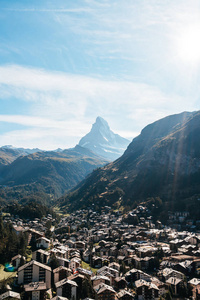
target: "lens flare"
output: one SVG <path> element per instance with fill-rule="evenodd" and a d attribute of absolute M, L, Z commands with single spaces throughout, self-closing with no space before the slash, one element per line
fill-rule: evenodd
<path fill-rule="evenodd" d="M 200 24 L 193 24 L 181 30 L 180 31 L 177 37 L 176 42 L 177 55 L 183 62 L 188 63 L 194 64 L 196 63 L 200 63 Z"/>

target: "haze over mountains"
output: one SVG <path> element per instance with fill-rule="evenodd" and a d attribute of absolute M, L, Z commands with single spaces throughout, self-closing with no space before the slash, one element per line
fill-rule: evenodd
<path fill-rule="evenodd" d="M 9 164 L 14 161 L 14 160 L 20 156 L 25 155 L 26 155 L 33 153 L 42 151 L 39 149 L 30 149 L 18 148 L 14 148 L 14 147 L 10 145 L 5 145 L 7 146 L 2 146 L 0 149 L 0 166 Z"/>
<path fill-rule="evenodd" d="M 61 153 L 51 151 L 43 152 L 38 152 L 24 156 L 20 156 L 10 164 L 4 167 L 1 172 L 0 184 L 9 187 L 14 187 L 18 186 L 24 187 L 24 185 L 28 191 L 35 189 L 40 185 L 40 190 L 55 198 L 60 196 L 69 189 L 76 185 L 79 182 L 95 168 L 102 166 L 107 162 L 91 153 L 91 155 L 87 154 L 83 154 L 80 146 L 78 146 L 73 149 L 66 150 Z"/>
<path fill-rule="evenodd" d="M 18 200 L 37 196 L 38 199 L 44 198 L 48 200 L 57 198 L 61 196 L 76 185 L 95 169 L 103 166 L 116 157 L 119 157 L 123 150 L 125 150 L 125 146 L 130 142 L 113 133 L 110 129 L 107 122 L 103 119 L 98 117 L 90 133 L 83 138 L 78 145 L 73 148 L 64 150 L 60 149 L 53 151 L 43 151 L 39 149 L 31 149 L 15 148 L 11 146 L 4 146 L 0 148 L 0 183 L 1 187 L 0 192 L 0 198 L 5 199 L 11 199 Z M 81 146 L 83 139 L 87 147 Z M 105 151 L 106 147 L 112 150 Z M 101 142 L 104 138 L 104 144 Z"/>
<path fill-rule="evenodd" d="M 104 205 L 108 205 L 116 207 L 125 206 L 133 207 L 134 204 L 144 201 L 151 197 L 161 197 L 163 201 L 167 202 L 175 203 L 194 196 L 199 197 L 200 193 L 200 111 L 191 113 L 185 112 L 180 114 L 169 116 L 146 126 L 138 137 L 134 138 L 123 155 L 117 160 L 100 169 L 96 170 L 82 182 L 78 186 L 75 190 L 61 199 L 60 203 L 68 208 L 73 209 L 94 205 L 97 209 Z"/>
<path fill-rule="evenodd" d="M 100 154 L 106 149 L 111 149 L 111 140 L 114 140 L 113 145 L 120 144 L 123 140 L 109 131 L 109 127 L 105 121 L 98 117 L 90 133 L 80 140 L 80 144 L 88 146 L 88 148 L 79 145 L 71 149 L 52 151 L 44 151 L 18 156 L 21 150 L 4 147 L 0 149 L 1 160 L 0 193 L 0 200 L 18 200 L 23 202 L 27 199 L 44 199 L 48 202 L 62 196 L 56 203 L 65 209 L 72 210 L 83 207 L 89 207 L 93 205 L 97 210 L 103 206 L 108 205 L 115 208 L 126 207 L 133 207 L 139 203 L 148 201 L 152 198 L 161 198 L 167 209 L 177 207 L 188 208 L 192 201 L 200 199 L 200 111 L 195 112 L 187 112 L 169 116 L 146 126 L 138 137 L 134 138 L 122 156 L 110 163 L 101 155 L 96 154 L 87 148 L 97 149 Z M 117 151 L 112 151 L 115 155 Z"/>

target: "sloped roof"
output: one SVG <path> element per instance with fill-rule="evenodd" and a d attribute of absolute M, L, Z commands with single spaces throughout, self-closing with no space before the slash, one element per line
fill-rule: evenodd
<path fill-rule="evenodd" d="M 56 288 L 60 287 L 66 284 L 68 284 L 74 286 L 78 286 L 76 282 L 68 279 L 69 278 L 66 278 L 56 283 L 55 284 Z"/>
<path fill-rule="evenodd" d="M 27 268 L 28 267 L 32 265 L 36 265 L 49 271 L 51 271 L 51 267 L 50 267 L 46 265 L 41 263 L 34 260 L 33 260 L 29 262 L 20 267 L 19 266 L 18 272 L 20 272 L 22 270 Z"/>
<path fill-rule="evenodd" d="M 46 284 L 47 283 L 41 282 L 32 282 L 26 285 L 24 285 L 24 288 L 26 292 L 33 291 L 39 290 L 37 291 L 45 290 L 47 289 Z"/>
<path fill-rule="evenodd" d="M 99 294 L 104 293 L 102 292 L 109 291 L 115 293 L 117 292 L 110 286 L 106 284 L 102 283 L 96 286 L 95 287 L 96 293 Z"/>
<path fill-rule="evenodd" d="M 8 298 L 8 297 L 17 299 L 21 299 L 21 298 L 20 294 L 12 291 L 8 291 L 0 295 L 0 300 L 2 300 Z"/>
<path fill-rule="evenodd" d="M 168 284 L 175 285 L 179 284 L 182 280 L 175 277 L 171 277 L 165 282 Z"/>

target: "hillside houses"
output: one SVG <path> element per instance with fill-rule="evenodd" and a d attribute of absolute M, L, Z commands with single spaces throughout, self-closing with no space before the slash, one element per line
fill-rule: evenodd
<path fill-rule="evenodd" d="M 139 223 L 135 225 L 127 223 L 125 218 L 119 213 L 98 213 L 91 210 L 81 210 L 61 219 L 52 232 L 51 238 L 46 238 L 46 229 L 42 228 L 40 222 L 19 222 L 22 229 L 27 232 L 30 245 L 36 249 L 32 252 L 32 259 L 28 262 L 23 262 L 20 256 L 16 255 L 12 260 L 18 270 L 18 278 L 17 282 L 29 299 L 59 299 L 83 299 L 88 297 L 92 299 L 158 299 L 171 291 L 177 297 L 185 293 L 189 296 L 193 294 L 197 299 L 200 292 L 200 284 L 198 278 L 200 271 L 200 236 L 196 233 L 192 233 L 186 230 L 180 231 L 154 223 L 144 207 L 140 207 L 130 216 L 135 218 L 135 214 L 139 216 Z M 33 223 L 35 228 L 30 228 Z"/>

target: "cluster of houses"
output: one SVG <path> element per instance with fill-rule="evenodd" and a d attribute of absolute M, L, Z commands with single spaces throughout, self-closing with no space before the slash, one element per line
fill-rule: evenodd
<path fill-rule="evenodd" d="M 36 248 L 32 253 L 32 259 L 27 262 L 25 257 L 17 255 L 10 261 L 17 271 L 16 285 L 23 290 L 23 299 L 37 300 L 42 299 L 98 299 L 111 299 L 115 300 L 138 299 L 165 299 L 168 294 L 171 298 L 188 299 L 200 299 L 200 234 L 187 231 L 181 231 L 164 226 L 159 222 L 153 224 L 152 217 L 144 214 L 146 208 L 140 206 L 137 211 L 132 212 L 125 218 L 118 212 L 113 212 L 107 206 L 101 214 L 96 212 L 91 209 L 78 211 L 61 219 L 58 225 L 52 229 L 52 239 L 45 238 L 45 224 L 47 220 L 54 221 L 50 215 L 43 221 L 36 220 L 32 222 L 33 226 L 20 220 L 14 220 L 13 225 L 15 232 L 26 231 L 29 235 L 29 244 L 34 239 Z M 10 298 L 20 299 L 21 295 L 12 290 L 0 295 L 0 300 Z M 138 220 L 138 225 L 132 225 L 126 221 L 137 216 Z"/>

